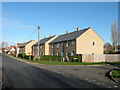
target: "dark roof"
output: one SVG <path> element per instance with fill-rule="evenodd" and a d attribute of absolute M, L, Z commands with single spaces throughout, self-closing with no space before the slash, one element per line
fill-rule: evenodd
<path fill-rule="evenodd" d="M 75 39 L 81 35 L 90 28 L 91 27 L 87 28 L 77 31 L 72 32 L 67 34 L 59 35 L 57 38 L 50 42 L 51 43 L 59 42 L 64 41 L 74 40 Z"/>
<path fill-rule="evenodd" d="M 43 44 L 44 44 L 49 40 L 55 36 L 56 35 L 46 38 L 40 40 L 40 45 Z M 33 45 L 33 46 L 37 46 L 38 44 L 38 42 Z"/>
<path fill-rule="evenodd" d="M 26 45 L 32 41 L 34 40 L 31 40 L 27 42 L 21 46 L 19 47 L 22 48 L 26 46 Z"/>

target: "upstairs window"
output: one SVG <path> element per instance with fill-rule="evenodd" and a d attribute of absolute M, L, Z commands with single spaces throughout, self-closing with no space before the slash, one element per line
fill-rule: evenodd
<path fill-rule="evenodd" d="M 62 41 L 62 45 L 63 47 L 63 43 Z"/>
<path fill-rule="evenodd" d="M 74 43 L 72 40 L 71 44 L 73 45 Z"/>
<path fill-rule="evenodd" d="M 95 42 L 93 42 L 93 46 L 95 46 Z"/>
<path fill-rule="evenodd" d="M 60 43 L 58 43 L 57 48 L 59 48 Z"/>
<path fill-rule="evenodd" d="M 42 46 L 39 47 L 42 49 Z"/>
<path fill-rule="evenodd" d="M 69 47 L 69 42 L 67 42 L 66 47 Z"/>
<path fill-rule="evenodd" d="M 52 49 L 54 46 L 55 45 L 52 45 Z"/>

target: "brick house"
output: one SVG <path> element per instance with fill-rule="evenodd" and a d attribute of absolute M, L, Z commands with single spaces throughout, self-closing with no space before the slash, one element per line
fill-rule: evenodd
<path fill-rule="evenodd" d="M 31 40 L 27 42 L 18 48 L 20 48 L 20 53 L 19 51 L 20 54 L 25 53 L 27 54 L 25 55 L 32 55 L 32 46 L 37 42 L 35 40 Z"/>
<path fill-rule="evenodd" d="M 40 55 L 49 55 L 49 43 L 57 37 L 56 35 L 54 36 L 48 35 L 50 36 L 46 38 L 45 36 L 43 40 L 42 38 L 40 41 L 40 45 L 39 43 L 40 46 L 39 49 L 40 47 Z M 34 56 L 38 56 L 38 46 L 38 42 L 34 44 L 32 48 L 33 50 L 32 55 Z"/>
<path fill-rule="evenodd" d="M 50 47 L 49 46 L 50 54 L 51 55 L 56 55 L 64 57 L 68 56 L 72 56 L 78 54 L 103 54 L 103 42 L 104 42 L 102 38 L 90 27 L 82 30 L 79 30 L 79 26 L 76 31 L 69 33 L 68 29 L 67 32 L 68 33 L 61 35 L 60 35 L 55 39 L 49 43 Z"/>

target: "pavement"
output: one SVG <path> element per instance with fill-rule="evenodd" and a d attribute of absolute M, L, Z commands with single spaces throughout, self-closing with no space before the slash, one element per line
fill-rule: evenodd
<path fill-rule="evenodd" d="M 38 64 L 34 63 L 24 62 L 21 60 L 16 59 L 9 57 L 5 55 L 3 55 L 2 59 L 3 61 L 2 66 L 3 64 L 3 68 L 8 78 L 12 84 L 16 88 L 118 88 L 119 86 L 119 84 L 118 84 L 107 77 L 106 73 L 111 70 L 114 69 L 118 69 L 118 67 L 113 65 L 109 65 L 93 66 L 72 66 L 48 65 Z"/>

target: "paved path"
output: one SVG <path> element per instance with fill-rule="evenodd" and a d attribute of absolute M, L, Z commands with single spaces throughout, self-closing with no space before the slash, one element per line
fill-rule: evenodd
<path fill-rule="evenodd" d="M 18 60 L 11 58 L 7 56 L 3 55 L 3 68 L 6 73 L 8 77 L 8 78 L 14 86 L 14 87 L 19 88 L 99 88 L 103 87 L 108 88 L 114 87 L 114 88 L 118 87 L 118 85 L 104 75 L 106 72 L 113 68 L 117 68 L 118 67 L 108 66 L 60 66 L 48 65 L 32 64 L 30 63 L 28 64 L 24 62 L 22 62 Z"/>

